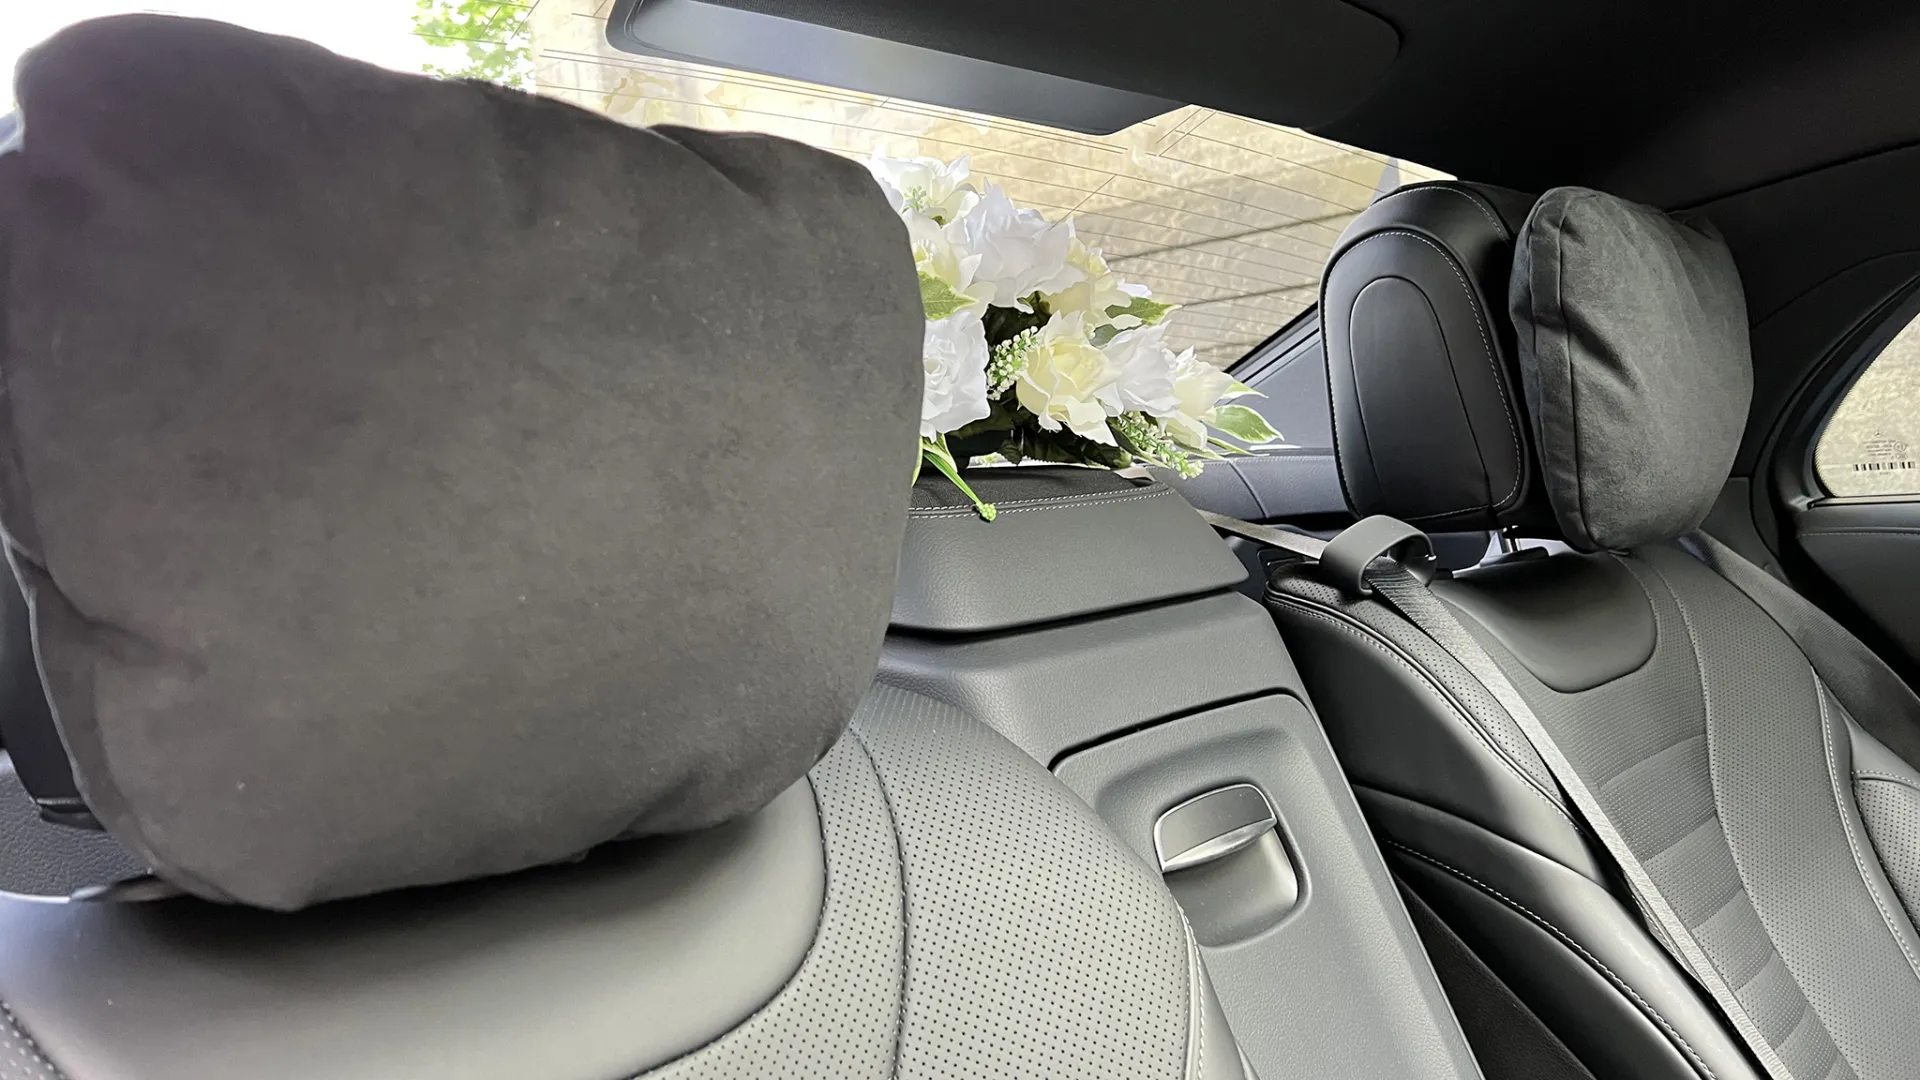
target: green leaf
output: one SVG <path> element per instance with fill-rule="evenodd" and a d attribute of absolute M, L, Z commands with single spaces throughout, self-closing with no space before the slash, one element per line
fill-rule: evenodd
<path fill-rule="evenodd" d="M 1214 437 L 1210 437 L 1208 441 L 1210 446 L 1218 450 L 1220 454 L 1228 456 L 1255 456 L 1249 451 L 1225 440 Z"/>
<path fill-rule="evenodd" d="M 926 317 L 930 322 L 947 318 L 970 306 L 971 301 L 957 293 L 944 280 L 922 270 L 919 274 L 920 288 Z"/>
<path fill-rule="evenodd" d="M 991 522 L 997 517 L 997 510 L 992 504 L 984 503 L 962 477 L 952 455 L 944 443 L 944 439 L 930 440 L 922 438 L 923 459 L 931 463 L 970 499 L 980 517 L 985 521 Z"/>
<path fill-rule="evenodd" d="M 1210 425 L 1243 442 L 1254 445 L 1277 441 L 1282 437 L 1260 414 L 1248 406 L 1229 404 L 1216 407 L 1209 418 Z"/>
<path fill-rule="evenodd" d="M 1256 390 L 1236 380 L 1230 384 L 1228 391 L 1216 399 L 1220 402 L 1226 402 L 1249 396 L 1260 397 L 1267 397 L 1264 393 Z"/>
<path fill-rule="evenodd" d="M 1147 297 L 1133 297 L 1130 303 L 1124 306 L 1110 306 L 1106 312 L 1111 319 L 1129 315 L 1139 319 L 1144 325 L 1154 325 L 1164 320 L 1177 304 L 1159 302 Z"/>

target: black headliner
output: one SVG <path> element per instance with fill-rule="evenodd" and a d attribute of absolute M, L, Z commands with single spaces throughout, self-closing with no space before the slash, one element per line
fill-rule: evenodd
<path fill-rule="evenodd" d="M 1920 138 L 1920 7 L 1909 0 L 1843 0 L 1824 3 L 1772 0 L 1235 0 L 1183 0 L 1177 5 L 1129 0 L 977 0 L 961 5 L 904 0 L 718 0 L 731 6 L 767 11 L 1271 120 L 1479 180 L 1526 190 L 1579 182 L 1670 208 L 1691 204 Z"/>
<path fill-rule="evenodd" d="M 1317 129 L 1324 135 L 1521 190 L 1578 182 L 1673 209 L 1920 138 L 1920 10 L 1910 3 L 1720 3 L 1680 0 L 1556 3 L 1533 0 L 1364 0 L 1402 32 L 1401 51 L 1381 85 L 1352 111 Z"/>
<path fill-rule="evenodd" d="M 1584 184 L 1671 209 L 1698 209 L 1725 232 L 1743 274 L 1753 326 L 1756 389 L 1752 420 L 1735 472 L 1751 473 L 1762 446 L 1822 359 L 1920 274 L 1920 75 L 1920 4 L 1880 0 L 1815 3 L 1619 0 L 1609 3 L 1527 0 L 1361 0 L 1402 32 L 1401 51 L 1384 80 L 1365 101 L 1317 132 L 1481 180 L 1534 191 L 1561 184 Z"/>

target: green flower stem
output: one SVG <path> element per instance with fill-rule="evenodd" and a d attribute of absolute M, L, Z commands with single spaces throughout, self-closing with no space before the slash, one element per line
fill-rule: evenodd
<path fill-rule="evenodd" d="M 997 518 L 997 508 L 992 504 L 983 502 L 961 475 L 956 463 L 944 444 L 944 436 L 939 442 L 923 441 L 923 457 L 960 489 L 971 501 L 976 511 L 983 520 L 990 522 Z"/>

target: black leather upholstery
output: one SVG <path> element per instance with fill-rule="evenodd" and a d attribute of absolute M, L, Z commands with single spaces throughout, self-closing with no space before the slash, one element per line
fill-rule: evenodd
<path fill-rule="evenodd" d="M 1087 469 L 980 469 L 970 480 L 1002 513 L 992 525 L 980 522 L 942 478 L 923 478 L 907 534 L 900 606 L 882 654 L 880 682 L 947 703 L 992 727 L 1035 759 L 1047 763 L 1151 866 L 1153 822 L 1163 811 L 1206 790 L 1240 780 L 1266 787 L 1312 894 L 1308 903 L 1253 939 L 1220 943 L 1196 929 L 1201 952 L 1239 1046 L 1261 1075 L 1470 1077 L 1473 1065 L 1339 772 L 1270 619 L 1258 605 L 1231 588 L 1241 568 L 1177 492 Z"/>
<path fill-rule="evenodd" d="M 1598 1077 L 1697 1077 L 1692 1058 L 1699 1055 L 1719 1077 L 1753 1077 L 1711 1008 L 1615 893 L 1604 853 L 1579 830 L 1543 763 L 1476 682 L 1415 629 L 1373 601 L 1349 600 L 1311 579 L 1277 575 L 1269 603 L 1305 674 L 1333 741 L 1396 871 Z M 1456 599 L 1474 590 L 1473 574 L 1441 592 L 1463 613 L 1474 610 Z M 1475 596 L 1475 608 L 1498 610 L 1497 593 Z M 1544 567 L 1532 562 L 1508 569 L 1538 574 Z M 1636 583 L 1607 578 L 1643 597 Z"/>
<path fill-rule="evenodd" d="M 1753 1080 L 1755 1074 L 1713 1009 L 1607 887 L 1533 851 L 1414 802 L 1364 788 L 1359 792 L 1396 872 L 1599 1079 L 1695 1080 L 1710 1075 L 1726 1080 Z M 1509 1080 L 1491 1073 L 1488 1080 Z"/>
<path fill-rule="evenodd" d="M 1506 558 L 1434 585 L 1545 727 L 1793 1079 L 1911 1077 L 1920 1054 L 1920 938 L 1898 893 L 1901 868 L 1920 864 L 1920 829 L 1907 824 L 1910 772 L 1886 767 L 1885 750 L 1852 723 L 1847 708 L 1910 713 L 1905 688 L 1853 696 L 1843 709 L 1791 638 L 1719 569 L 1665 541 L 1628 551 Z M 1646 930 L 1604 852 L 1575 821 L 1545 765 L 1492 695 L 1429 637 L 1378 602 L 1342 594 L 1281 563 L 1270 580 L 1269 601 L 1398 875 L 1431 911 L 1594 1077 L 1753 1079 L 1764 1075 L 1712 1002 Z M 1418 508 L 1436 491 L 1486 493 L 1486 478 L 1506 476 L 1482 456 L 1435 451 L 1444 439 L 1341 440 L 1341 455 L 1390 478 L 1453 469 L 1454 474 L 1396 488 L 1383 510 Z M 1395 212 L 1407 243 L 1372 243 L 1371 282 L 1419 281 L 1435 272 L 1435 253 L 1411 236 L 1459 235 L 1461 195 L 1405 201 Z M 1351 353 L 1362 389 L 1396 369 L 1457 370 L 1452 336 L 1405 337 L 1406 312 L 1382 305 L 1371 337 L 1402 342 L 1403 354 Z M 1479 430 L 1449 406 L 1443 430 Z M 1535 528 L 1507 509 L 1491 512 L 1519 531 Z M 1681 355 L 1635 360 L 1687 363 Z M 1337 316 L 1359 320 L 1365 304 Z"/>
<path fill-rule="evenodd" d="M 982 499 L 995 504 L 999 514 L 992 524 L 981 520 L 969 503 L 954 496 L 959 489 L 930 470 L 913 492 L 891 625 L 903 631 L 984 632 L 1140 605 L 1227 588 L 1242 582 L 1246 569 L 1212 539 L 1212 532 L 1176 491 L 1159 481 L 1135 482 L 1107 471 L 1065 467 L 980 470 L 969 482 Z"/>
<path fill-rule="evenodd" d="M 1518 556 L 1495 562 L 1462 579 L 1434 582 L 1434 592 L 1480 624 L 1546 685 L 1564 694 L 1590 689 L 1638 669 L 1650 659 L 1657 644 L 1655 622 L 1630 574 L 1613 559 L 1547 556 L 1538 549 L 1524 549 Z M 1579 611 L 1583 617 L 1576 623 L 1565 618 L 1569 611 Z"/>
<path fill-rule="evenodd" d="M 1356 218 L 1332 251 L 1321 288 L 1321 319 L 1326 346 L 1337 458 L 1346 498 L 1356 515 L 1389 514 L 1435 532 L 1531 525 L 1542 519 L 1532 499 L 1539 484 L 1530 462 L 1510 322 L 1502 316 L 1514 236 L 1532 200 L 1512 191 L 1450 182 L 1405 187 L 1383 197 Z"/>
<path fill-rule="evenodd" d="M 145 868 L 108 833 L 96 830 L 55 826 L 45 821 L 18 777 L 6 752 L 0 752 L 0 893 L 42 897 L 60 897 L 142 876 Z"/>

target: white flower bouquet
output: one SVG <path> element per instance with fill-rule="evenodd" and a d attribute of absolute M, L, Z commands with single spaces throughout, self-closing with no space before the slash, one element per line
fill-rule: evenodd
<path fill-rule="evenodd" d="M 925 315 L 922 457 L 959 486 L 989 522 L 995 509 L 978 498 L 960 472 L 971 457 L 998 454 L 1014 463 L 1035 460 L 1122 469 L 1139 462 L 1194 476 L 1205 461 L 1243 453 L 1281 438 L 1258 412 L 1233 400 L 1255 393 L 1225 373 L 1165 345 L 1166 321 L 1175 306 L 1154 300 L 1147 287 L 1123 281 L 1076 236 L 1074 221 L 1048 222 L 1037 210 L 1017 208 L 1000 188 L 988 183 L 982 193 L 968 183 L 969 162 L 875 159 L 868 165 L 906 223 L 918 269 Z"/>

